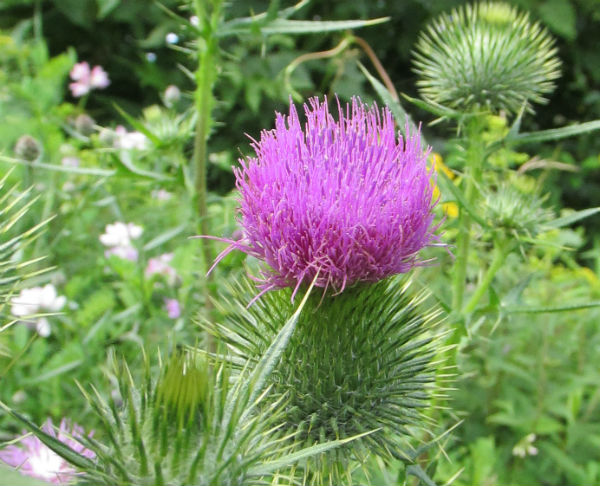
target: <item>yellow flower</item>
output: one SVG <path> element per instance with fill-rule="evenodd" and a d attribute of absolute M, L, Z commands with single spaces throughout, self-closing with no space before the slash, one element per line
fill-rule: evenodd
<path fill-rule="evenodd" d="M 443 163 L 443 159 L 440 155 L 436 153 L 431 153 L 431 163 L 438 174 L 440 170 L 450 179 L 452 180 L 455 178 L 455 174 Z M 447 203 L 442 203 L 442 209 L 445 214 L 451 218 L 457 218 L 459 213 L 458 205 L 452 201 Z M 436 200 L 440 197 L 440 192 L 439 188 L 436 183 L 433 192 L 433 199 Z"/>

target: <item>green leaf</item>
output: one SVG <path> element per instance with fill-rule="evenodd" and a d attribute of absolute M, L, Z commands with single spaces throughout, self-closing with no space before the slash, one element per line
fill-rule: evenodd
<path fill-rule="evenodd" d="M 327 21 L 290 20 L 283 18 L 278 18 L 270 22 L 265 22 L 264 25 L 258 25 L 259 29 L 262 35 L 285 34 L 293 34 L 297 35 L 330 32 L 360 28 L 376 25 L 388 21 L 390 17 L 384 17 L 368 20 Z M 239 26 L 228 26 L 226 23 L 221 30 L 216 32 L 217 35 L 222 37 L 230 35 L 250 33 L 253 26 L 256 29 L 256 25 L 250 24 L 241 28 Z"/>
<path fill-rule="evenodd" d="M 395 99 L 389 91 L 382 83 L 369 73 L 369 71 L 359 62 L 358 64 L 360 69 L 367 78 L 383 102 L 390 110 L 395 118 L 399 128 L 404 135 L 406 135 L 405 125 L 408 124 L 411 133 L 417 133 L 418 129 L 410 116 L 404 109 L 398 100 Z M 421 139 L 424 146 L 427 146 L 427 142 L 421 134 Z"/>
<path fill-rule="evenodd" d="M 508 313 L 530 314 L 545 313 L 567 312 L 592 308 L 600 307 L 600 301 L 595 301 L 593 302 L 565 305 L 566 306 L 543 307 L 538 307 L 516 306 L 505 307 L 503 310 Z"/>
<path fill-rule="evenodd" d="M 115 103 L 113 103 L 113 106 L 124 119 L 136 130 L 142 133 L 148 137 L 156 146 L 160 145 L 160 138 L 156 136 L 141 122 L 127 113 Z"/>
<path fill-rule="evenodd" d="M 554 462 L 572 478 L 571 480 L 577 484 L 589 484 L 589 479 L 586 475 L 584 469 L 564 451 L 555 445 L 547 441 L 539 444 L 539 447 L 544 455 Z"/>
<path fill-rule="evenodd" d="M 576 22 L 576 13 L 573 4 L 568 0 L 548 0 L 538 7 L 539 16 L 552 32 L 570 41 L 574 41 L 577 35 Z"/>
<path fill-rule="evenodd" d="M 157 180 L 163 181 L 168 180 L 172 180 L 172 177 L 168 176 L 158 173 L 142 169 L 133 164 L 127 152 L 123 152 L 120 157 L 113 153 L 112 157 L 114 161 L 122 166 L 126 171 L 136 175 L 146 177 Z"/>
<path fill-rule="evenodd" d="M 161 245 L 182 233 L 188 225 L 184 224 L 168 230 L 162 233 L 153 239 L 145 245 L 144 244 L 143 250 L 147 251 L 151 250 Z"/>
<path fill-rule="evenodd" d="M 438 174 L 437 182 L 442 191 L 447 190 L 452 193 L 461 206 L 461 207 L 465 209 L 473 219 L 475 221 L 483 227 L 488 228 L 489 226 L 481 216 L 479 216 L 478 211 L 469 204 L 462 192 L 448 177 L 442 170 Z"/>
<path fill-rule="evenodd" d="M 60 456 L 81 470 L 94 469 L 94 463 L 89 459 L 79 454 L 62 442 L 48 434 L 42 430 L 29 420 L 0 401 L 0 408 L 4 409 L 6 412 L 31 432 L 43 443 Z"/>
<path fill-rule="evenodd" d="M 61 172 L 77 174 L 98 176 L 105 177 L 109 177 L 115 174 L 117 172 L 113 170 L 94 169 L 92 168 L 73 167 L 61 166 L 63 165 L 50 164 L 39 162 L 31 163 L 23 160 L 0 155 L 0 161 L 6 162 L 19 165 L 25 165 L 36 169 L 40 169 Z"/>
<path fill-rule="evenodd" d="M 545 226 L 551 229 L 567 226 L 575 222 L 593 215 L 600 212 L 600 207 L 596 207 L 578 211 L 563 217 L 554 220 L 546 224 Z"/>
<path fill-rule="evenodd" d="M 402 94 L 403 97 L 409 101 L 409 102 L 426 111 L 443 118 L 453 118 L 458 119 L 463 118 L 469 116 L 469 115 L 463 113 L 443 106 L 430 100 L 423 100 L 411 97 L 405 94 Z"/>
<path fill-rule="evenodd" d="M 55 0 L 53 3 L 55 8 L 60 11 L 75 24 L 86 29 L 91 29 L 95 20 L 96 12 L 96 0 Z"/>
<path fill-rule="evenodd" d="M 98 19 L 101 20 L 107 16 L 119 5 L 121 0 L 97 0 L 98 6 Z"/>
<path fill-rule="evenodd" d="M 437 486 L 436 484 L 418 464 L 412 464 L 406 467 L 406 475 L 412 475 L 418 478 L 421 482 L 427 486 Z"/>
<path fill-rule="evenodd" d="M 288 454 L 276 460 L 264 463 L 249 469 L 248 474 L 257 476 L 267 474 L 284 467 L 289 466 L 301 460 L 327 451 L 345 444 L 349 442 L 363 437 L 377 431 L 378 430 L 374 430 L 342 440 L 334 440 L 308 447 L 296 452 Z"/>
<path fill-rule="evenodd" d="M 534 143 L 560 139 L 578 135 L 594 131 L 600 129 L 600 120 L 595 120 L 593 121 L 571 125 L 559 128 L 532 132 L 528 132 L 505 138 L 503 142 L 499 142 L 511 145 L 517 145 L 529 143 Z"/>

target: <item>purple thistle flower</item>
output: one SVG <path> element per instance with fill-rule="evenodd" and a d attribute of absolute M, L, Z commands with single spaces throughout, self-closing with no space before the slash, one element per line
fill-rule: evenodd
<path fill-rule="evenodd" d="M 19 441 L 18 445 L 10 445 L 0 450 L 0 460 L 10 466 L 17 468 L 23 474 L 57 484 L 66 484 L 74 479 L 76 473 L 76 469 L 44 444 L 36 437 L 32 435 L 27 435 Z M 43 431 L 62 442 L 79 454 L 91 459 L 95 457 L 94 453 L 86 448 L 76 440 L 84 435 L 84 429 L 76 424 L 71 425 L 66 419 L 62 420 L 57 434 L 50 418 L 42 427 Z"/>
<path fill-rule="evenodd" d="M 294 295 L 302 282 L 311 282 L 318 273 L 315 285 L 338 292 L 359 281 L 375 282 L 395 274 L 404 273 L 420 263 L 417 252 L 437 239 L 432 211 L 437 201 L 433 200 L 434 171 L 426 168 L 427 150 L 422 150 L 419 132 L 397 137 L 393 117 L 388 109 L 369 108 L 357 97 L 344 110 L 338 101 L 338 121 L 329 112 L 326 98 L 322 103 L 315 97 L 304 108 L 307 119 L 303 127 L 292 102 L 288 116 L 277 113 L 275 129 L 261 132 L 260 141 L 252 140 L 256 156 L 240 159 L 241 168 L 233 168 L 240 197 L 240 222 L 245 237 L 238 241 L 224 240 L 231 244 L 217 259 L 216 263 L 235 248 L 266 262 L 258 280 L 263 293 L 275 288 L 294 287 Z"/>

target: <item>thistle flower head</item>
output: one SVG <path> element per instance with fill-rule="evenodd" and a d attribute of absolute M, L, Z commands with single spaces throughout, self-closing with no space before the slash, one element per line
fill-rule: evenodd
<path fill-rule="evenodd" d="M 557 57 L 553 39 L 539 23 L 531 23 L 527 13 L 520 13 L 516 8 L 504 3 L 480 2 L 459 7 L 448 14 L 443 14 L 432 22 L 417 42 L 414 54 L 415 71 L 421 78 L 417 83 L 423 97 L 443 106 L 469 112 L 488 109 L 494 112 L 501 110 L 516 113 L 524 106 L 531 112 L 531 103 L 542 103 L 546 101 L 543 96 L 554 89 L 554 80 L 559 77 L 560 62 Z"/>
<path fill-rule="evenodd" d="M 391 275 L 406 272 L 419 262 L 417 252 L 435 240 L 433 221 L 433 172 L 426 168 L 426 151 L 421 146 L 419 133 L 398 137 L 390 110 L 366 106 L 356 97 L 344 109 L 338 101 L 338 120 L 330 113 L 326 100 L 322 102 L 315 98 L 304 106 L 306 121 L 303 126 L 293 103 L 288 116 L 277 114 L 274 130 L 261 132 L 260 140 L 251 143 L 257 155 L 240 160 L 241 167 L 234 169 L 240 196 L 240 220 L 244 237 L 230 246 L 224 253 L 236 248 L 262 260 L 269 266 L 262 269 L 261 282 L 263 291 L 286 287 L 298 288 L 303 282 L 311 282 L 317 274 L 316 286 L 340 292 L 358 281 L 375 282 Z"/>
<path fill-rule="evenodd" d="M 34 436 L 27 435 L 17 443 L 0 450 L 0 460 L 12 467 L 18 468 L 22 474 L 41 479 L 56 484 L 66 484 L 74 478 L 76 471 L 74 467 Z M 88 458 L 94 458 L 95 454 L 76 441 L 84 436 L 83 428 L 76 424 L 71 425 L 67 420 L 63 419 L 57 433 L 50 418 L 42 427 L 43 431 L 65 444 L 74 451 Z"/>

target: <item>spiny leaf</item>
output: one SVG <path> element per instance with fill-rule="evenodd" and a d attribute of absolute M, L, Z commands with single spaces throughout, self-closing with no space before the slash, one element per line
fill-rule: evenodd
<path fill-rule="evenodd" d="M 356 436 L 340 440 L 336 440 L 330 441 L 305 448 L 293 453 L 288 454 L 274 461 L 270 461 L 254 467 L 249 470 L 249 473 L 253 475 L 263 475 L 272 472 L 299 461 L 322 453 L 345 444 L 352 441 L 366 436 L 378 431 L 376 428 L 375 430 L 356 435 Z"/>
<path fill-rule="evenodd" d="M 290 20 L 283 18 L 278 18 L 263 25 L 258 25 L 260 31 L 262 35 L 285 34 L 293 34 L 297 35 L 339 31 L 367 27 L 389 21 L 390 17 L 385 17 L 368 20 L 326 21 Z M 257 25 L 249 24 L 240 28 L 240 26 L 228 26 L 225 24 L 223 29 L 215 34 L 222 36 L 226 36 L 236 34 L 241 34 L 250 33 L 252 27 Z"/>
<path fill-rule="evenodd" d="M 573 223 L 593 215 L 600 212 L 600 206 L 595 208 L 590 208 L 583 210 L 577 211 L 573 213 L 546 223 L 545 226 L 551 229 L 554 229 L 570 225 Z"/>

